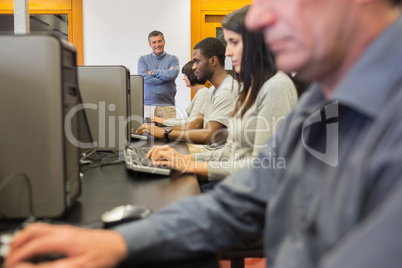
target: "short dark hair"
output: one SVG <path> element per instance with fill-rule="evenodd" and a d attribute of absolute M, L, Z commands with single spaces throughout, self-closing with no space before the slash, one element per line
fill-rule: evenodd
<path fill-rule="evenodd" d="M 194 46 L 194 50 L 199 49 L 200 49 L 201 54 L 208 59 L 214 56 L 216 56 L 218 59 L 221 66 L 224 67 L 225 63 L 225 46 L 216 38 L 211 37 L 207 37 L 199 42 Z"/>
<path fill-rule="evenodd" d="M 148 38 L 148 42 L 150 42 L 150 38 L 154 36 L 161 36 L 163 40 L 165 40 L 164 37 L 163 33 L 160 31 L 155 30 L 153 31 L 150 33 L 149 32 Z"/>
<path fill-rule="evenodd" d="M 197 85 L 195 84 L 200 84 L 202 85 L 206 83 L 207 79 L 203 80 L 198 80 L 194 73 L 194 71 L 192 68 L 194 64 L 194 61 L 191 60 L 182 67 L 182 73 L 186 75 L 188 78 L 191 85 L 192 86 Z"/>

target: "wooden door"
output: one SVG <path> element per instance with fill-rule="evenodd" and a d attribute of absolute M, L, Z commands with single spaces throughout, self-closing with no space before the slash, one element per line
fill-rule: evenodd
<path fill-rule="evenodd" d="M 219 1 L 213 0 L 191 0 L 191 51 L 196 44 L 203 39 L 207 37 L 216 37 L 224 42 L 221 24 L 222 19 L 229 13 L 238 9 L 246 5 L 251 4 L 252 0 L 223 0 Z M 228 65 L 229 61 L 226 61 L 226 65 Z M 192 92 L 191 98 L 194 97 Z"/>
<path fill-rule="evenodd" d="M 191 0 L 191 52 L 194 45 L 201 40 L 207 37 L 216 37 L 217 28 L 219 33 L 220 23 L 225 16 L 229 13 L 238 9 L 246 5 L 250 5 L 252 2 L 252 0 L 223 0 L 219 1 L 213 0 Z"/>

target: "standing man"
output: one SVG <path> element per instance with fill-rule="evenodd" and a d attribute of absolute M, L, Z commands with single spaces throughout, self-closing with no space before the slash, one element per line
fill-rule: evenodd
<path fill-rule="evenodd" d="M 167 119 L 170 118 L 176 118 L 175 96 L 177 91 L 175 81 L 179 73 L 179 59 L 174 55 L 167 54 L 164 50 L 165 42 L 163 33 L 155 30 L 148 35 L 148 42 L 153 51 L 151 54 L 142 56 L 138 61 L 138 73 L 144 77 L 144 116 L 147 117 L 159 116 Z"/>

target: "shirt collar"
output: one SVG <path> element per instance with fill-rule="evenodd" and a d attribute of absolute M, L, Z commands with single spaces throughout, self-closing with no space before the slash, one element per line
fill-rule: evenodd
<path fill-rule="evenodd" d="M 400 48 L 402 41 L 402 18 L 399 18 L 378 37 L 365 51 L 346 77 L 339 84 L 330 98 L 324 99 L 319 83 L 313 83 L 306 94 L 299 100 L 300 104 L 296 108 L 301 114 L 311 114 L 331 102 L 337 101 L 341 104 L 356 110 L 365 115 L 374 119 L 384 107 L 390 96 L 395 88 L 393 85 L 401 79 L 400 71 L 402 68 L 402 52 Z"/>
<path fill-rule="evenodd" d="M 227 79 L 232 79 L 232 77 L 229 73 L 222 81 L 219 87 L 218 88 L 214 88 L 213 93 L 214 95 L 216 91 L 220 88 L 221 88 L 221 87 Z"/>
<path fill-rule="evenodd" d="M 153 52 L 152 51 L 152 55 L 158 59 L 159 59 L 163 58 L 166 54 L 165 50 L 160 56 L 158 56 Z"/>
<path fill-rule="evenodd" d="M 350 72 L 340 84 L 329 99 L 333 101 L 337 99 L 341 103 L 358 111 L 370 117 L 375 118 L 383 108 L 395 87 L 393 85 L 401 78 L 400 71 L 402 68 L 402 53 L 401 49 L 402 39 L 402 18 L 399 18 L 378 37 L 366 50 L 361 57 L 353 67 Z"/>

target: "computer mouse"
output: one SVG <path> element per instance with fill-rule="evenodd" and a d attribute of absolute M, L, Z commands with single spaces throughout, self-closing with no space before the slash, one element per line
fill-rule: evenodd
<path fill-rule="evenodd" d="M 144 218 L 148 216 L 152 213 L 152 210 L 144 206 L 130 205 L 122 205 L 105 212 L 102 214 L 101 218 L 104 225 L 104 228 L 108 228 L 124 223 Z"/>

